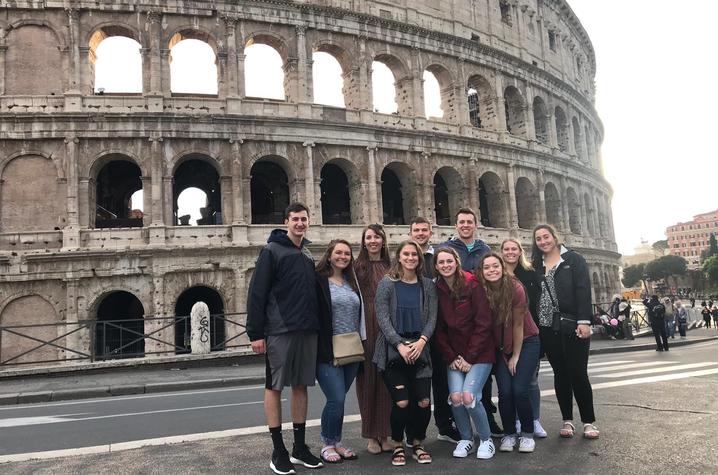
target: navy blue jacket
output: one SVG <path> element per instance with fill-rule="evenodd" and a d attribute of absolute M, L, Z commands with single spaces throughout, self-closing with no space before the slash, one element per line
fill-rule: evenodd
<path fill-rule="evenodd" d="M 306 330 L 318 330 L 317 304 L 315 282 L 314 260 L 306 246 L 310 242 L 304 238 L 299 249 L 289 238 L 286 230 L 276 229 L 271 232 L 266 245 L 260 253 L 249 285 L 247 310 L 247 335 L 251 341 L 261 340 L 267 336 Z"/>
<path fill-rule="evenodd" d="M 478 265 L 481 258 L 487 253 L 491 252 L 491 248 L 483 241 L 476 238 L 474 246 L 470 252 L 461 239 L 457 238 L 453 238 L 441 244 L 434 249 L 438 249 L 442 247 L 450 247 L 456 250 L 461 261 L 461 266 L 464 271 L 474 273 L 475 269 Z"/>

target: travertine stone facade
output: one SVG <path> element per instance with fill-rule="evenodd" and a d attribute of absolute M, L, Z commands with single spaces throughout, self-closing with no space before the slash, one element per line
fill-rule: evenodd
<path fill-rule="evenodd" d="M 335 236 L 358 241 L 363 225 L 372 222 L 406 222 L 418 214 L 448 225 L 461 204 L 481 211 L 481 237 L 493 244 L 512 234 L 530 242 L 530 228 L 541 221 L 557 225 L 567 244 L 585 254 L 591 268 L 596 301 L 605 301 L 618 287 L 618 262 L 610 206 L 611 188 L 602 175 L 600 152 L 603 128 L 593 106 L 595 59 L 590 39 L 564 0 L 401 0 L 149 1 L 15 1 L 0 10 L 0 324 L 92 321 L 105 297 L 122 290 L 140 301 L 144 315 L 174 316 L 182 292 L 199 286 L 219 295 L 224 312 L 243 312 L 254 260 L 272 225 L 285 202 L 300 199 L 315 209 L 310 237 L 318 250 Z M 94 85 L 94 59 L 98 43 L 110 36 L 127 36 L 141 44 L 142 94 L 97 94 Z M 216 53 L 217 95 L 173 94 L 170 89 L 170 49 L 184 38 L 205 41 Z M 263 43 L 276 49 L 284 64 L 285 101 L 245 96 L 245 47 Z M 313 103 L 312 53 L 332 53 L 343 69 L 345 110 Z M 383 114 L 372 111 L 372 61 L 384 62 L 395 76 L 398 114 Z M 178 226 L 176 195 L 187 185 L 207 190 L 210 210 L 204 226 Z M 431 71 L 440 82 L 443 118 L 429 120 L 424 116 L 423 71 Z M 144 215 L 126 215 L 128 192 L 144 189 Z M 81 332 L 68 337 L 67 346 L 90 353 L 95 336 Z M 390 225 L 387 230 L 394 242 L 407 234 L 406 226 Z M 172 351 L 156 342 L 147 342 L 144 351 Z M 451 234 L 451 226 L 436 228 L 436 242 Z M 166 328 L 155 336 L 172 340 L 175 329 Z"/>

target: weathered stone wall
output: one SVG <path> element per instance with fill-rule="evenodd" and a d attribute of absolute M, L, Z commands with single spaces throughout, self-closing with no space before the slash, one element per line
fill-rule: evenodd
<path fill-rule="evenodd" d="M 546 220 L 557 226 L 567 244 L 585 254 L 594 275 L 595 301 L 605 301 L 618 287 L 618 261 L 610 208 L 611 188 L 602 175 L 599 149 L 604 130 L 593 106 L 595 64 L 592 45 L 565 1 L 454 0 L 447 2 L 346 0 L 263 2 L 169 0 L 163 3 L 126 0 L 118 2 L 43 2 L 19 1 L 4 9 L 0 25 L 0 324 L 19 324 L 25 307 L 34 323 L 93 321 L 104 296 L 123 290 L 139 298 L 146 315 L 173 316 L 178 297 L 186 290 L 200 285 L 218 293 L 228 313 L 245 312 L 246 292 L 256 256 L 273 226 L 254 224 L 253 205 L 270 197 L 251 195 L 258 164 L 276 164 L 286 177 L 286 200 L 304 200 L 313 210 L 310 238 L 317 253 L 332 237 L 344 237 L 357 244 L 364 224 L 383 220 L 382 172 L 394 172 L 402 190 L 404 220 L 420 214 L 436 221 L 435 181 L 439 176 L 447 188 L 449 219 L 462 204 L 480 211 L 485 223 L 478 234 L 493 245 L 512 235 L 530 243 L 530 226 Z M 136 164 L 144 195 L 144 215 L 133 227 L 101 228 L 97 218 L 98 178 L 105 166 L 118 161 Z M 95 48 L 104 38 L 116 35 L 133 38 L 141 45 L 143 94 L 94 94 Z M 173 94 L 170 88 L 170 49 L 186 37 L 207 42 L 217 55 L 218 91 L 216 95 Z M 189 179 L 179 175 L 183 164 L 201 162 L 216 173 L 218 225 L 178 226 L 175 185 Z M 284 62 L 285 101 L 246 97 L 244 48 L 257 42 L 275 47 Z M 331 53 L 342 66 L 346 109 L 313 104 L 311 56 L 318 51 Z M 337 165 L 347 178 L 349 225 L 322 225 L 322 171 L 327 164 Z M 396 79 L 398 114 L 381 114 L 372 111 L 371 64 L 376 60 L 388 65 Z M 439 79 L 444 117 L 425 119 L 422 74 L 427 69 Z M 176 329 L 147 319 L 144 329 L 159 339 L 145 344 L 146 353 L 171 354 Z M 88 353 L 94 341 L 90 329 L 67 336 L 67 346 Z M 406 237 L 406 226 L 386 226 L 392 243 Z M 472 120 L 466 94 L 477 90 L 477 121 Z M 450 236 L 452 227 L 437 227 L 435 243 Z M 227 338 L 242 330 L 231 324 Z"/>

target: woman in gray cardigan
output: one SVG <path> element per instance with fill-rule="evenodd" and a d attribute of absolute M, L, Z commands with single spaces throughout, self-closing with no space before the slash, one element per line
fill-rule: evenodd
<path fill-rule="evenodd" d="M 405 431 L 414 435 L 415 439 L 407 442 L 412 448 L 412 457 L 422 464 L 431 463 L 431 456 L 422 445 L 431 414 L 430 402 L 432 366 L 427 344 L 435 328 L 437 312 L 437 297 L 435 285 L 430 279 L 422 277 L 423 254 L 419 245 L 412 241 L 403 241 L 397 249 L 394 262 L 388 274 L 378 285 L 375 302 L 376 318 L 381 331 L 377 339 L 373 361 L 381 372 L 394 403 L 390 417 L 392 437 L 395 448 L 392 455 L 392 465 L 399 466 L 406 464 L 406 456 L 403 440 Z"/>

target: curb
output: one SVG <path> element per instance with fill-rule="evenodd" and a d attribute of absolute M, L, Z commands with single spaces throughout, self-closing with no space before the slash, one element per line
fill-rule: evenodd
<path fill-rule="evenodd" d="M 655 342 L 642 344 L 607 347 L 591 349 L 590 348 L 589 355 L 600 354 L 606 354 L 628 352 L 649 350 L 654 349 L 656 345 Z M 696 339 L 687 340 L 679 340 L 670 342 L 670 346 L 679 347 L 694 344 L 718 340 L 718 336 L 713 336 L 711 337 L 704 337 Z"/>

